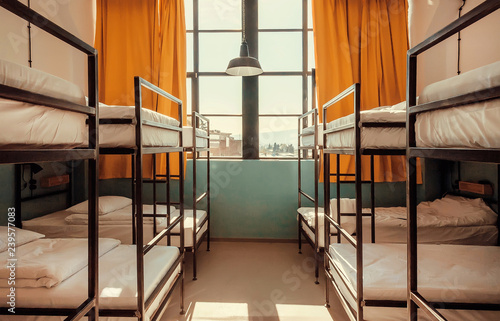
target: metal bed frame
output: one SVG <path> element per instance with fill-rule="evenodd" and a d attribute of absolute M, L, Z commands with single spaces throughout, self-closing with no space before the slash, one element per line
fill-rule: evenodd
<path fill-rule="evenodd" d="M 389 149 L 361 148 L 361 134 L 362 128 L 378 127 L 391 128 L 404 128 L 406 123 L 398 122 L 379 123 L 373 122 L 366 122 L 360 123 L 360 83 L 355 83 L 325 104 L 323 108 L 323 119 L 327 119 L 328 109 L 353 94 L 354 98 L 353 113 L 355 117 L 354 123 L 327 130 L 327 122 L 323 120 L 324 158 L 324 185 L 325 235 L 331 235 L 331 224 L 336 230 L 337 242 L 341 243 L 343 237 L 356 249 L 357 289 L 352 289 L 345 277 L 340 278 L 350 291 L 350 294 L 358 306 L 354 309 L 350 306 L 337 285 L 330 270 L 330 265 L 337 269 L 328 250 L 330 243 L 330 237 L 325 237 L 324 265 L 325 273 L 332 283 L 339 296 L 348 316 L 352 320 L 363 320 L 363 306 L 384 306 L 389 307 L 400 306 L 406 302 L 379 300 L 363 300 L 363 237 L 362 220 L 363 216 L 369 216 L 371 220 L 371 242 L 375 243 L 375 197 L 373 160 L 375 155 L 405 155 L 405 149 Z M 353 129 L 355 145 L 351 148 L 327 148 L 327 134 Z M 355 213 L 344 213 L 340 211 L 341 185 L 346 183 L 355 183 L 355 191 L 356 209 Z M 330 176 L 336 176 L 336 192 L 338 221 L 334 220 L 329 212 L 330 206 Z M 355 174 L 340 173 L 340 155 L 353 155 L 355 160 Z M 356 233 L 354 237 L 341 227 L 341 216 L 356 216 Z M 362 184 L 370 184 L 370 213 L 362 213 Z M 361 180 L 361 155 L 370 155 L 370 180 Z M 331 174 L 330 165 L 330 154 L 336 154 L 336 172 Z M 329 287 L 327 283 L 326 288 L 326 306 L 329 306 Z M 354 177 L 354 181 L 347 181 L 341 182 L 341 177 Z M 338 275 L 343 275 L 337 270 Z"/>
<path fill-rule="evenodd" d="M 191 117 L 193 133 L 192 134 L 192 147 L 184 147 L 184 151 L 192 153 L 193 173 L 193 187 L 192 185 L 193 209 L 193 246 L 189 247 L 186 247 L 186 251 L 193 252 L 193 280 L 197 280 L 197 267 L 196 252 L 206 236 L 207 242 L 207 251 L 210 251 L 210 136 L 210 120 L 194 110 Z M 206 161 L 207 159 L 207 190 L 198 196 L 197 193 L 197 161 L 200 157 L 200 152 L 206 152 L 207 154 Z M 207 216 L 199 225 L 199 231 L 196 222 L 196 214 L 197 206 L 205 197 L 207 200 Z M 207 147 L 197 147 L 197 138 L 205 139 L 207 142 Z M 206 129 L 207 135 L 197 133 L 196 128 Z M 198 239 L 198 235 L 202 230 L 205 224 L 207 225 L 207 229 Z"/>
<path fill-rule="evenodd" d="M 303 196 L 314 204 L 315 218 L 315 225 L 311 227 L 298 210 L 298 240 L 299 254 L 302 254 L 302 234 L 314 250 L 315 262 L 315 283 L 319 285 L 319 266 L 321 254 L 323 250 L 319 245 L 319 234 L 317 233 L 319 226 L 318 216 L 319 208 L 318 188 L 319 180 L 319 163 L 321 147 L 318 143 L 318 135 L 317 131 L 318 119 L 318 112 L 316 107 L 308 112 L 298 117 L 298 208 L 302 208 L 302 196 Z M 302 171 L 301 160 L 309 158 L 308 152 L 311 151 L 314 163 L 314 197 L 311 196 L 302 189 Z M 305 128 L 307 125 L 307 119 L 312 115 L 314 129 L 313 133 L 303 133 L 301 124 Z M 314 136 L 314 141 L 312 146 L 302 146 L 301 139 L 308 136 Z M 305 224 L 314 234 L 314 240 L 310 238 L 304 227 Z M 301 152 L 305 153 L 301 158 Z"/>
<path fill-rule="evenodd" d="M 416 105 L 417 56 L 500 8 L 500 0 L 490 0 L 484 2 L 408 51 L 407 56 L 407 147 L 407 197 L 408 219 L 408 245 L 407 249 L 408 263 L 407 267 L 408 315 L 408 320 L 413 320 L 417 318 L 417 307 L 434 320 L 447 320 L 435 308 L 446 309 L 486 310 L 500 310 L 499 306 L 495 304 L 428 302 L 418 291 L 417 267 L 418 258 L 417 253 L 417 213 L 416 182 L 416 158 L 421 157 L 457 161 L 469 161 L 500 164 L 500 149 L 445 148 L 424 148 L 416 147 L 415 122 L 418 114 L 431 111 L 460 106 L 472 103 L 500 98 L 500 87 L 495 87 L 438 101 Z M 500 170 L 499 165 L 496 170 Z"/>
<path fill-rule="evenodd" d="M 134 80 L 135 98 L 135 117 L 131 119 L 99 119 L 99 124 L 135 124 L 135 148 L 99 148 L 101 154 L 124 155 L 132 155 L 132 193 L 133 210 L 132 214 L 133 240 L 137 250 L 137 284 L 138 294 L 137 298 L 138 304 L 137 309 L 128 310 L 120 309 L 111 309 L 101 310 L 100 316 L 129 317 L 136 317 L 139 321 L 143 321 L 146 313 L 174 272 L 176 267 L 180 264 L 182 270 L 177 275 L 169 292 L 162 298 L 159 306 L 152 316 L 151 321 L 159 320 L 165 311 L 168 301 L 175 287 L 180 284 L 180 299 L 181 314 L 184 313 L 184 208 L 184 176 L 183 159 L 184 152 L 182 147 L 182 124 L 183 106 L 182 101 L 158 87 L 140 77 L 136 76 Z M 143 184 L 152 180 L 143 180 L 143 155 L 149 154 L 153 156 L 153 175 L 156 175 L 156 155 L 166 153 L 167 161 L 166 175 L 167 191 L 169 191 L 170 171 L 169 153 L 179 153 L 179 205 L 180 215 L 171 223 L 170 218 L 170 210 L 167 204 L 168 211 L 166 215 L 157 214 L 156 207 L 160 202 L 153 203 L 154 213 L 143 213 Z M 180 227 L 180 254 L 168 272 L 162 279 L 149 298 L 145 299 L 144 288 L 144 256 L 163 239 L 167 237 L 167 244 L 170 244 L 170 237 L 173 229 L 178 223 Z M 142 119 L 142 86 L 155 93 L 177 104 L 178 108 L 179 126 L 168 125 Z M 179 132 L 179 147 L 142 147 L 142 126 L 154 127 Z M 144 245 L 143 226 L 143 217 L 153 217 L 154 238 Z M 158 233 L 156 223 L 156 217 L 166 216 L 169 223 L 163 230 Z M 154 199 L 156 200 L 156 190 L 154 185 Z M 168 198 L 165 204 L 169 202 Z"/>
<path fill-rule="evenodd" d="M 8 86 L 0 85 L 0 97 L 54 108 L 88 115 L 88 126 L 89 144 L 88 148 L 74 149 L 5 149 L 0 151 L 0 164 L 20 164 L 25 163 L 82 160 L 87 160 L 88 176 L 89 213 L 88 232 L 88 289 L 87 298 L 77 309 L 37 308 L 32 309 L 16 307 L 16 315 L 67 316 L 66 320 L 80 320 L 86 315 L 90 321 L 97 320 L 99 315 L 98 280 L 98 194 L 98 153 L 97 149 L 98 143 L 98 122 L 99 112 L 97 106 L 98 96 L 97 51 L 83 41 L 18 1 L 8 0 L 0 0 L 0 6 L 78 50 L 87 55 L 88 72 L 89 106 L 85 106 Z M 6 315 L 12 314 L 5 308 L 0 308 L 0 315 Z M 20 217 L 18 217 L 16 224 L 20 224 Z"/>

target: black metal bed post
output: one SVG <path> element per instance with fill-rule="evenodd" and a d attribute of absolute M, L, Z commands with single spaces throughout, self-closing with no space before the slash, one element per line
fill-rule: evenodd
<path fill-rule="evenodd" d="M 314 139 L 313 153 L 314 165 L 314 191 L 315 195 L 314 198 L 315 220 L 315 279 L 316 277 L 315 284 L 319 284 L 319 262 L 320 258 L 319 251 L 320 253 L 319 238 L 319 217 L 318 213 L 319 209 L 318 203 L 319 189 L 318 191 L 319 177 L 319 156 L 317 128 L 317 109 L 313 109 L 313 113 Z"/>
<path fill-rule="evenodd" d="M 328 281 L 329 263 L 328 255 L 330 243 L 330 235 L 331 231 L 330 227 L 330 223 L 327 218 L 330 214 L 331 216 L 329 203 L 330 203 L 330 153 L 323 153 L 323 162 L 324 170 L 323 168 L 324 194 L 324 255 L 325 283 L 325 305 L 328 309 L 330 307 L 329 300 L 329 283 Z M 323 134 L 326 130 L 326 123 L 327 123 L 325 111 L 324 109 L 323 114 L 323 120 L 322 124 L 323 130 Z M 323 141 L 323 147 L 326 148 L 326 136 L 324 133 L 322 137 Z M 339 234 L 341 232 L 336 232 Z"/>
<path fill-rule="evenodd" d="M 22 164 L 15 164 L 14 166 L 14 170 L 15 176 L 14 174 L 15 202 L 14 200 L 16 213 L 15 220 L 15 226 L 18 228 L 22 228 L 22 219 L 21 190 L 22 189 L 21 184 L 22 176 L 21 171 L 22 173 Z"/>
<path fill-rule="evenodd" d="M 88 160 L 88 192 L 89 196 L 88 209 L 89 216 L 88 229 L 88 274 L 89 278 L 88 285 L 88 297 L 94 300 L 94 307 L 89 311 L 88 318 L 89 321 L 94 321 L 99 319 L 99 272 L 98 265 L 99 261 L 98 246 L 98 233 L 99 229 L 98 218 L 98 208 L 99 184 L 98 180 L 99 170 L 98 164 L 99 158 L 99 131 L 98 84 L 98 57 L 96 51 L 94 55 L 88 55 L 88 72 L 89 106 L 95 107 L 95 115 L 89 115 L 88 135 L 89 133 L 89 148 L 94 149 L 96 153 L 94 158 Z"/>
<path fill-rule="evenodd" d="M 143 228 L 143 199 L 142 201 L 143 193 L 143 171 L 142 162 L 143 158 L 142 135 L 142 98 L 141 83 L 139 77 L 134 77 L 134 87 L 136 91 L 135 96 L 135 106 L 136 128 L 135 134 L 136 154 L 135 153 L 136 161 L 136 194 L 137 214 L 136 212 L 137 230 L 136 260 L 137 268 L 137 304 L 138 320 L 143 321 L 144 319 L 145 308 L 144 299 L 144 269 Z"/>
<path fill-rule="evenodd" d="M 341 159 L 340 154 L 336 154 L 336 198 L 337 218 L 337 222 L 341 227 L 341 192 L 340 173 L 340 165 Z M 341 237 L 341 233 L 337 233 L 337 243 L 341 243 L 342 239 Z"/>
<path fill-rule="evenodd" d="M 207 121 L 207 133 L 208 137 L 207 142 L 207 213 L 208 217 L 207 228 L 207 251 L 210 251 L 210 224 L 211 218 L 210 213 L 210 197 L 211 199 L 210 192 L 210 123 L 211 122 Z"/>
<path fill-rule="evenodd" d="M 193 258 L 193 280 L 197 280 L 197 265 L 196 254 L 197 246 L 196 248 L 197 240 L 197 226 L 196 222 L 197 198 L 197 164 L 196 160 L 198 157 L 196 142 L 197 136 L 196 128 L 200 125 L 195 110 L 192 113 L 192 149 L 193 175 L 193 186 L 192 190 L 193 204 L 193 215 L 192 234 L 192 238 L 193 246 L 192 244 Z"/>
<path fill-rule="evenodd" d="M 374 171 L 374 155 L 370 155 L 370 193 L 371 215 L 371 242 L 375 244 L 375 192 Z"/>
<path fill-rule="evenodd" d="M 153 168 L 153 237 L 157 235 L 157 225 L 156 221 L 157 215 L 157 197 L 156 193 L 157 191 L 157 187 L 156 185 L 158 181 L 157 180 L 157 169 L 156 171 L 157 160 L 156 158 L 157 154 L 154 154 L 150 156 L 152 156 Z M 167 206 L 169 206 L 168 203 Z"/>
<path fill-rule="evenodd" d="M 137 236 L 136 215 L 137 211 L 136 210 L 136 206 L 137 206 L 135 197 L 136 193 L 136 183 L 137 185 L 136 178 L 135 158 L 135 154 L 132 154 L 131 157 L 132 177 L 131 176 L 132 183 L 131 188 L 132 186 L 132 225 L 133 233 L 132 237 L 133 239 L 132 241 L 134 245 L 137 244 Z"/>
<path fill-rule="evenodd" d="M 408 313 L 408 320 L 417 320 L 418 316 L 417 304 L 411 299 L 412 293 L 417 292 L 417 286 L 418 282 L 417 277 L 417 226 L 416 222 L 417 216 L 416 201 L 416 168 L 415 164 L 416 158 L 412 158 L 409 151 L 411 147 L 415 147 L 415 122 L 416 116 L 409 112 L 410 108 L 416 105 L 416 93 L 417 77 L 416 73 L 417 67 L 417 57 L 408 54 L 407 59 L 407 127 L 406 133 L 407 149 L 406 157 L 407 177 L 407 217 L 408 223 L 407 238 L 407 283 L 408 295 L 407 299 Z"/>
<path fill-rule="evenodd" d="M 180 221 L 180 231 L 179 235 L 180 239 L 181 265 L 181 272 L 180 307 L 180 313 L 184 315 L 184 280 L 185 258 L 185 247 L 184 240 L 185 234 L 184 225 L 185 221 L 184 212 L 184 150 L 182 147 L 179 152 L 179 208 L 181 220 Z M 179 133 L 179 146 L 183 147 L 183 134 L 182 130 L 183 126 L 183 106 L 181 100 L 178 104 L 178 113 L 181 131 Z M 193 246 L 195 246 L 195 240 L 193 240 Z"/>
<path fill-rule="evenodd" d="M 170 225 L 171 221 L 171 217 L 170 204 L 171 200 L 170 193 L 170 153 L 166 153 L 166 193 L 167 213 L 167 224 Z M 172 233 L 168 232 L 167 237 L 167 245 L 170 246 L 171 244 L 171 234 Z"/>
<path fill-rule="evenodd" d="M 301 152 L 302 152 L 300 148 L 301 144 L 301 117 L 299 117 L 298 120 L 298 147 L 299 145 L 298 154 L 298 208 L 301 208 L 302 204 L 301 199 L 302 199 L 301 190 Z M 298 230 L 298 240 L 299 254 L 302 254 L 301 247 L 302 249 L 301 230 L 302 225 L 301 221 L 301 217 L 299 213 L 298 218 L 298 226 L 297 224 Z M 307 152 L 307 150 L 304 151 Z"/>
<path fill-rule="evenodd" d="M 357 283 L 357 317 L 357 321 L 362 321 L 364 317 L 363 309 L 364 305 L 363 288 L 363 246 L 362 197 L 361 148 L 361 129 L 359 125 L 360 121 L 360 84 L 356 83 L 354 86 L 354 95 L 355 117 L 354 125 L 355 133 L 355 188 L 356 210 L 356 247 Z"/>

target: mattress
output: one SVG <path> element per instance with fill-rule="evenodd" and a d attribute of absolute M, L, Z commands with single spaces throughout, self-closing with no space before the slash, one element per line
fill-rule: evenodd
<path fill-rule="evenodd" d="M 135 147 L 135 124 L 108 124 L 99 126 L 99 143 L 100 147 L 111 148 L 121 147 L 126 148 L 130 148 Z M 179 142 L 179 132 L 171 130 L 143 125 L 142 145 L 146 147 L 171 147 L 178 146 Z M 100 119 L 135 119 L 135 106 L 110 106 L 100 103 Z M 142 116 L 143 120 L 147 120 L 178 127 L 180 122 L 173 118 L 145 108 L 143 108 Z"/>
<path fill-rule="evenodd" d="M 315 126 L 310 126 L 302 129 L 302 134 L 309 134 L 311 135 L 301 137 L 301 146 L 313 146 L 314 144 L 314 138 Z M 318 144 L 319 146 L 323 146 L 323 123 L 316 125 L 316 131 L 318 138 Z"/>
<path fill-rule="evenodd" d="M 406 128 L 374 127 L 365 128 L 361 127 L 361 148 L 370 148 L 393 149 L 406 148 Z M 360 112 L 360 123 L 371 122 L 381 123 L 402 122 L 406 122 L 406 102 L 402 102 L 392 106 L 377 107 L 377 108 Z M 342 131 L 327 134 L 326 144 L 327 148 L 352 148 L 355 144 L 355 132 L 353 127 Z M 354 114 L 352 114 L 332 121 L 327 124 L 327 129 L 335 128 L 346 125 L 353 124 L 354 120 Z"/>
<path fill-rule="evenodd" d="M 88 146 L 88 131 L 85 124 L 87 116 L 83 114 L 44 106 L 31 104 L 18 101 L 0 98 L 0 125 L 2 132 L 0 139 L 0 148 L 8 149 L 57 148 L 71 148 Z M 85 105 L 85 97 L 83 91 L 76 85 L 44 72 L 6 61 L 0 60 L 0 84 L 9 86 L 60 99 L 83 105 Z"/>
<path fill-rule="evenodd" d="M 87 225 L 73 225 L 69 224 L 64 220 L 67 216 L 73 214 L 66 211 L 60 211 L 22 222 L 23 228 L 43 234 L 50 238 L 61 238 L 66 237 L 87 238 Z M 128 224 L 114 225 L 107 225 L 100 224 L 99 229 L 99 237 L 115 238 L 119 240 L 124 244 L 132 244 L 132 222 Z M 193 243 L 193 223 L 192 210 L 185 210 L 185 238 L 184 236 L 185 246 L 190 247 Z M 153 224 L 144 224 L 144 243 L 150 241 L 153 237 Z M 207 215 L 206 211 L 197 210 L 197 224 L 199 229 L 201 223 Z M 172 244 L 170 245 L 179 246 L 179 236 L 171 236 Z M 206 223 L 201 229 L 197 236 L 198 241 L 208 227 Z M 167 226 L 166 221 L 156 226 L 158 232 Z M 172 231 L 176 233 L 180 231 L 180 227 L 178 224 Z M 166 238 L 159 243 L 166 246 Z M 176 212 L 172 213 L 172 218 L 176 217 Z"/>
<path fill-rule="evenodd" d="M 498 124 L 500 120 L 500 98 L 488 101 L 424 113 L 417 115 L 415 124 L 416 142 L 416 147 L 459 148 L 487 148 L 495 149 L 500 148 L 500 128 Z M 460 75 L 426 86 L 420 96 L 419 103 L 425 103 L 445 99 L 464 94 L 497 86 L 500 86 L 500 61 L 464 73 Z"/>
<path fill-rule="evenodd" d="M 500 248 L 496 247 L 443 245 L 419 245 L 419 291 L 427 300 L 432 301 L 483 303 L 500 304 Z M 387 300 L 406 301 L 406 245 L 400 244 L 365 244 L 363 256 L 364 262 L 364 299 L 369 300 Z M 349 244 L 335 244 L 330 246 L 329 252 L 340 271 L 349 281 L 352 286 L 356 287 L 356 258 L 354 248 Z M 500 312 L 492 311 L 440 310 L 450 320 L 495 320 L 500 318 Z M 391 308 L 365 307 L 365 320 L 405 320 L 406 308 Z M 335 270 L 331 268 L 334 278 L 351 306 L 355 306 L 355 302 L 351 298 Z M 420 312 L 421 320 L 428 320 Z"/>
<path fill-rule="evenodd" d="M 183 146 L 186 147 L 192 147 L 193 145 L 193 127 L 183 127 Z M 203 148 L 209 147 L 208 146 L 208 140 L 204 138 L 197 137 L 196 140 L 196 147 Z M 199 135 L 207 135 L 207 131 L 197 128 L 196 129 L 196 134 Z"/>
<path fill-rule="evenodd" d="M 99 258 L 99 269 L 100 309 L 113 308 L 129 309 L 137 307 L 136 288 L 136 250 L 134 245 L 121 245 Z M 56 286 L 50 289 L 44 288 L 16 288 L 16 307 L 59 308 L 74 308 L 78 306 L 84 301 L 87 292 L 88 272 L 86 267 Z M 176 247 L 156 246 L 145 256 L 145 297 L 148 298 L 179 255 L 179 251 Z M 59 317 L 34 317 L 20 316 L 16 319 L 11 315 L 0 316 L 0 320 L 61 320 Z M 176 276 L 181 271 L 179 266 L 168 281 L 166 286 L 162 289 L 160 297 L 168 292 Z M 103 320 L 115 321 L 122 320 L 133 320 L 137 318 L 99 318 Z M 4 298 L 8 294 L 7 288 L 0 288 L 0 293 Z M 153 304 L 150 313 L 160 304 L 158 298 Z M 7 306 L 3 301 L 0 306 Z"/>

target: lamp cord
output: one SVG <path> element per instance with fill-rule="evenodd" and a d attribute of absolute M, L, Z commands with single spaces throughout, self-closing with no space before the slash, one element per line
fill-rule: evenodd
<path fill-rule="evenodd" d="M 457 45 L 457 73 L 459 76 L 461 72 L 460 69 L 460 60 L 461 42 L 461 34 L 459 30 L 458 34 Z M 466 1 L 467 0 L 462 0 L 463 2 L 460 8 L 459 9 L 459 19 L 461 16 L 462 10 L 465 5 Z"/>
<path fill-rule="evenodd" d="M 246 42 L 245 23 L 246 25 L 245 18 L 245 0 L 242 0 L 242 42 Z"/>

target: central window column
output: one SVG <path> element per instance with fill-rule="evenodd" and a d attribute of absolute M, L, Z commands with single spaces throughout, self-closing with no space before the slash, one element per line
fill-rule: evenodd
<path fill-rule="evenodd" d="M 243 140 L 242 145 L 243 155 L 243 159 L 259 159 L 259 97 L 258 76 L 246 76 L 242 78 L 242 132 Z M 245 0 L 245 18 L 246 38 L 249 48 L 249 55 L 258 59 L 258 0 Z"/>

